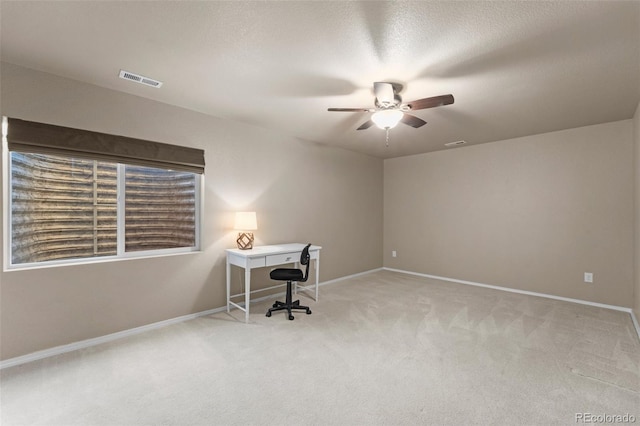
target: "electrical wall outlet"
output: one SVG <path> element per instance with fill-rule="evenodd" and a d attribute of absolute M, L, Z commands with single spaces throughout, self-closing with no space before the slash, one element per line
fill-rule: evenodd
<path fill-rule="evenodd" d="M 584 282 L 587 283 L 593 283 L 593 273 L 587 272 L 585 272 L 584 275 Z"/>
<path fill-rule="evenodd" d="M 396 250 L 393 250 L 392 253 L 392 257 L 395 257 L 393 258 L 397 257 L 397 253 Z"/>

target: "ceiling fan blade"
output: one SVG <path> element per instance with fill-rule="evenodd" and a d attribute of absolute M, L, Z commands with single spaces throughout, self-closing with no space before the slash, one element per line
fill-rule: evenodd
<path fill-rule="evenodd" d="M 374 123 L 372 120 L 368 120 L 368 121 L 364 123 L 359 127 L 358 126 L 357 130 L 362 130 L 367 129 L 374 125 Z"/>
<path fill-rule="evenodd" d="M 371 112 L 371 109 L 359 108 L 328 108 L 328 111 L 345 112 Z"/>
<path fill-rule="evenodd" d="M 381 82 L 374 82 L 374 90 L 375 96 L 379 103 L 384 104 L 394 104 L 394 94 L 393 87 L 391 83 Z"/>
<path fill-rule="evenodd" d="M 454 99 L 453 95 L 449 94 L 448 95 L 444 95 L 427 98 L 417 100 L 407 103 L 411 110 L 417 110 L 435 107 L 452 104 L 454 103 Z"/>
<path fill-rule="evenodd" d="M 427 122 L 419 118 L 409 114 L 405 113 L 400 121 L 403 123 L 415 128 L 418 128 L 426 124 L 427 124 Z"/>

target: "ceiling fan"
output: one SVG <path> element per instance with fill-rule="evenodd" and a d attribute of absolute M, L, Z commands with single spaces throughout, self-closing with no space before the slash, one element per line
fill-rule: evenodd
<path fill-rule="evenodd" d="M 380 128 L 388 130 L 394 127 L 400 122 L 415 128 L 419 128 L 427 122 L 407 112 L 411 111 L 453 104 L 455 98 L 450 94 L 420 99 L 411 102 L 403 103 L 400 93 L 404 87 L 399 83 L 381 82 L 374 82 L 375 108 L 328 108 L 328 111 L 345 112 L 373 112 L 371 119 L 362 124 L 357 130 L 362 130 L 367 129 L 375 124 Z"/>

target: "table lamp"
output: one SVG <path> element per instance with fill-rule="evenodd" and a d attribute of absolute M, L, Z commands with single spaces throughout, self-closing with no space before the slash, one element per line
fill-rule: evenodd
<path fill-rule="evenodd" d="M 254 236 L 252 232 L 246 232 L 249 231 L 257 230 L 257 225 L 256 212 L 236 212 L 235 217 L 235 224 L 234 229 L 239 231 L 237 240 L 236 241 L 239 249 L 244 250 L 253 249 Z"/>

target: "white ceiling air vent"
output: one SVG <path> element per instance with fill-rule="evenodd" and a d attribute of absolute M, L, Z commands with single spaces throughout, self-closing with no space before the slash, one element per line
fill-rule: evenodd
<path fill-rule="evenodd" d="M 448 147 L 450 147 L 462 145 L 467 143 L 467 142 L 463 140 L 458 140 L 460 141 L 451 142 L 443 144 Z"/>
<path fill-rule="evenodd" d="M 140 75 L 126 71 L 120 70 L 119 78 L 120 78 L 136 82 L 153 87 L 157 88 L 161 87 L 163 83 L 159 81 Z"/>

